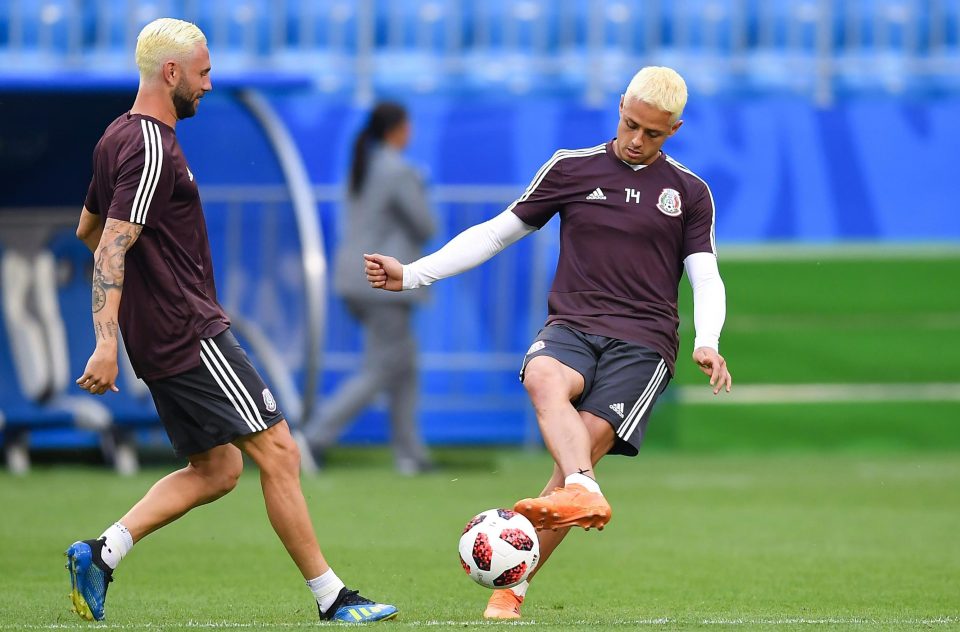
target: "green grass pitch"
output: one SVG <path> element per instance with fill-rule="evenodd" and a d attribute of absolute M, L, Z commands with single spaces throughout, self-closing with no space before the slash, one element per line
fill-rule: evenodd
<path fill-rule="evenodd" d="M 333 452 L 330 471 L 303 482 L 323 548 L 340 576 L 368 595 L 395 603 L 402 612 L 386 629 L 447 630 L 514 628 L 545 630 L 875 630 L 960 629 L 960 400 L 678 405 L 668 396 L 655 412 L 646 446 L 637 459 L 607 458 L 598 470 L 615 518 L 603 533 L 574 532 L 530 588 L 521 625 L 484 623 L 480 616 L 489 593 L 463 576 L 455 549 L 462 526 L 474 513 L 538 492 L 552 465 L 545 453 L 494 448 L 438 450 L 442 471 L 415 479 L 394 477 L 386 450 L 347 449 Z M 103 468 L 41 466 L 22 479 L 0 473 L 0 630 L 293 630 L 319 626 L 311 596 L 268 525 L 252 466 L 235 492 L 143 540 L 123 563 L 110 590 L 105 624 L 86 624 L 70 613 L 62 551 L 76 538 L 94 536 L 138 499 L 165 470 L 153 468 L 134 478 L 120 478 Z M 720 255 L 728 296 L 728 316 L 721 345 L 739 385 L 847 384 L 853 394 L 861 384 L 958 384 L 956 355 L 960 333 L 960 255 L 895 257 L 865 249 L 849 257 L 840 251 L 759 261 Z M 683 350 L 674 390 L 706 387 Z M 686 350 L 692 339 L 689 288 L 683 281 L 681 334 Z"/>
<path fill-rule="evenodd" d="M 874 456 L 804 454 L 701 456 L 650 450 L 636 459 L 610 458 L 599 471 L 615 517 L 604 532 L 573 532 L 530 588 L 522 625 L 540 630 L 817 629 L 895 630 L 960 628 L 960 511 L 960 455 L 916 453 Z M 0 630 L 103 629 L 132 630 L 289 630 L 318 625 L 311 596 L 266 521 L 254 469 L 249 467 L 235 493 L 197 510 L 139 543 L 120 567 L 110 590 L 105 624 L 89 625 L 70 614 L 62 552 L 75 537 L 93 537 L 136 500 L 164 470 L 149 470 L 133 478 L 120 478 L 107 471 L 76 467 L 38 468 L 24 479 L 0 475 L 0 501 L 5 509 L 0 525 Z M 385 450 L 337 452 L 329 472 L 303 482 L 323 548 L 340 576 L 369 595 L 398 604 L 402 614 L 387 629 L 460 630 L 491 626 L 480 617 L 488 592 L 465 577 L 457 561 L 456 544 L 463 524 L 477 511 L 507 504 L 538 489 L 551 464 L 541 451 L 441 450 L 442 471 L 415 479 L 394 477 Z"/>

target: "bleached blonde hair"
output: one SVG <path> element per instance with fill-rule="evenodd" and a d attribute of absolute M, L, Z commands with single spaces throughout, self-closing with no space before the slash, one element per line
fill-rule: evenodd
<path fill-rule="evenodd" d="M 636 99 L 649 104 L 663 111 L 671 113 L 671 123 L 676 122 L 682 113 L 687 101 L 687 88 L 684 80 L 676 71 L 668 67 L 656 66 L 647 66 L 636 73 L 630 82 L 624 94 L 624 99 Z"/>
<path fill-rule="evenodd" d="M 195 24 L 174 18 L 159 18 L 147 24 L 138 35 L 135 55 L 135 59 L 142 78 L 152 78 L 160 72 L 162 64 L 171 59 L 182 60 L 191 53 L 198 44 L 206 45 L 206 37 Z"/>

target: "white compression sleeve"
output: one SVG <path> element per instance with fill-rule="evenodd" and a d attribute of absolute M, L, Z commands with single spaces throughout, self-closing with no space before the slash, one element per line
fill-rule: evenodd
<path fill-rule="evenodd" d="M 725 320 L 725 288 L 718 269 L 716 256 L 711 253 L 702 252 L 689 255 L 683 262 L 693 291 L 695 336 L 694 349 L 706 346 L 718 351 L 720 334 Z"/>
<path fill-rule="evenodd" d="M 511 211 L 507 210 L 487 221 L 473 226 L 463 231 L 437 251 L 403 267 L 403 290 L 427 286 L 440 279 L 455 275 L 481 264 L 513 243 L 537 229 L 526 224 Z"/>

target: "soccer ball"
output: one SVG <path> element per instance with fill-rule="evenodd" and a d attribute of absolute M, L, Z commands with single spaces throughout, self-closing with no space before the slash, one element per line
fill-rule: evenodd
<path fill-rule="evenodd" d="M 536 566 L 539 559 L 539 542 L 535 528 L 527 518 L 511 510 L 499 508 L 483 511 L 470 520 L 466 525 L 459 541 L 459 554 L 462 567 L 472 580 L 487 588 L 508 588 L 523 582 Z"/>

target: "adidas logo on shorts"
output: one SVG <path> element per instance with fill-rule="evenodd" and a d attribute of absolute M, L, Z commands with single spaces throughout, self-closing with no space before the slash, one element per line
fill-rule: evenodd
<path fill-rule="evenodd" d="M 624 403 L 616 403 L 611 405 L 608 407 L 612 410 L 622 419 L 624 418 Z"/>
<path fill-rule="evenodd" d="M 586 197 L 586 200 L 605 200 L 607 199 L 602 190 L 598 187 L 591 193 Z"/>

